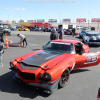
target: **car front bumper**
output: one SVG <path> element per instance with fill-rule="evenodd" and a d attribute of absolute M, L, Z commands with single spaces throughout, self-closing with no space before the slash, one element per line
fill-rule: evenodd
<path fill-rule="evenodd" d="M 42 92 L 45 92 L 49 94 L 53 93 L 55 91 L 58 89 L 58 85 L 59 79 L 58 81 L 51 85 L 44 83 L 30 83 L 24 82 L 25 84 L 36 87 L 37 88 L 41 88 L 45 91 Z M 18 82 L 22 81 L 23 82 L 20 78 L 16 72 L 13 78 L 14 79 L 18 81 Z"/>

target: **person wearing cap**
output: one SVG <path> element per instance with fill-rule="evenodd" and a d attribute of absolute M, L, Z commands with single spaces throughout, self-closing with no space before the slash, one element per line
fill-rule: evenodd
<path fill-rule="evenodd" d="M 24 41 L 26 43 L 26 47 L 28 47 L 27 44 L 26 36 L 25 36 L 22 34 L 17 34 L 17 35 L 20 39 L 20 43 L 22 44 L 23 42 L 23 48 L 24 46 Z"/>

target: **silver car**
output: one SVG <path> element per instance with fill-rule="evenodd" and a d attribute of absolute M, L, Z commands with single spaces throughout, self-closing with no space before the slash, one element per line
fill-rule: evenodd
<path fill-rule="evenodd" d="M 88 30 L 81 30 L 83 31 L 79 32 L 79 37 L 83 39 L 83 35 L 84 35 L 90 31 Z"/>
<path fill-rule="evenodd" d="M 97 32 L 90 32 L 92 31 L 88 32 L 87 34 L 83 35 L 83 42 L 89 44 L 100 44 L 100 34 Z"/>

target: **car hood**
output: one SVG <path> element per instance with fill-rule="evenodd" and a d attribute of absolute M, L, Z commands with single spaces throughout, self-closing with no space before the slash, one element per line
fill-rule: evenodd
<path fill-rule="evenodd" d="M 63 60 L 68 57 L 68 60 L 70 56 L 71 57 L 75 55 L 73 54 L 61 53 L 49 51 L 41 51 L 35 54 L 30 56 L 22 61 L 22 63 L 23 63 L 30 66 L 35 66 L 40 67 L 44 69 L 50 69 L 55 65 L 56 65 Z"/>

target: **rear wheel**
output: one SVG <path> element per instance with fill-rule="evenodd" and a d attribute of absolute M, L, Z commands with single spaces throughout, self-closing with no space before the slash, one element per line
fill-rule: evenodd
<path fill-rule="evenodd" d="M 70 73 L 69 69 L 66 69 L 61 76 L 61 77 L 58 84 L 59 87 L 62 88 L 65 86 L 67 85 L 65 84 L 67 84 L 69 79 Z"/>

